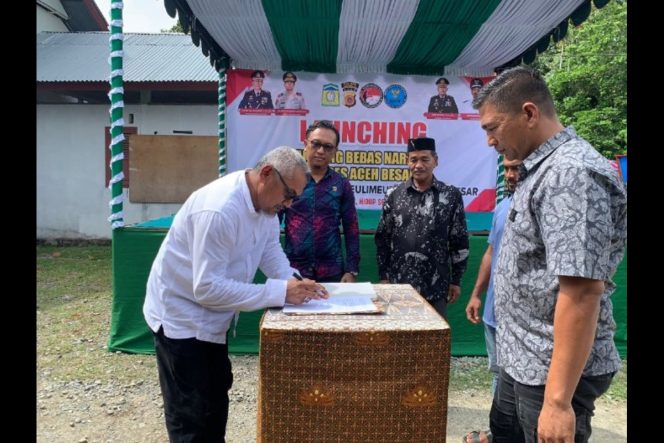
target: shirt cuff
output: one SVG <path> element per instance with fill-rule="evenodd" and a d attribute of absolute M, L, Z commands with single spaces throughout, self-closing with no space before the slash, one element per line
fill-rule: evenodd
<path fill-rule="evenodd" d="M 287 280 L 268 279 L 265 284 L 266 299 L 265 299 L 266 307 L 284 307 L 286 300 L 287 284 Z"/>

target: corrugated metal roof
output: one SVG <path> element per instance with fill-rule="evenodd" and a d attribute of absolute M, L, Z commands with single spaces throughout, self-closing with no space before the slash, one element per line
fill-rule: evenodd
<path fill-rule="evenodd" d="M 199 82 L 218 81 L 218 75 L 208 60 L 192 42 L 190 35 L 167 33 L 158 34 L 125 34 L 123 47 L 124 51 L 124 82 L 157 82 L 188 81 Z M 42 32 L 37 35 L 37 82 L 77 82 L 108 81 L 110 73 L 109 56 L 109 32 L 62 33 Z"/>

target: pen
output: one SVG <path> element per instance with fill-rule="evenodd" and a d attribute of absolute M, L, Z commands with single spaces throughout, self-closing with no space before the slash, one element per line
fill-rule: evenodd
<path fill-rule="evenodd" d="M 291 275 L 295 278 L 300 281 L 303 281 L 303 279 L 301 275 L 300 275 L 296 272 L 295 272 Z M 315 291 L 320 295 L 324 295 L 324 292 L 320 290 Z"/>
<path fill-rule="evenodd" d="M 296 279 L 300 281 L 303 281 L 303 278 L 297 272 L 293 272 L 292 276 Z M 304 298 L 303 303 L 307 303 L 312 299 L 308 296 Z"/>

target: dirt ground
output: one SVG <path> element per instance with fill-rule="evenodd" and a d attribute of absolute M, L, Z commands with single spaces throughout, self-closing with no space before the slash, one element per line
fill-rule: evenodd
<path fill-rule="evenodd" d="M 62 382 L 53 379 L 48 371 L 38 371 L 37 376 L 37 441 L 44 443 L 83 443 L 104 442 L 131 443 L 136 442 L 155 443 L 168 441 L 163 418 L 163 406 L 155 369 L 154 378 L 126 383 L 96 381 L 88 383 L 74 381 Z M 227 432 L 227 443 L 241 443 L 256 442 L 256 397 L 258 356 L 247 356 L 231 356 L 234 375 L 234 384 L 230 394 L 231 402 Z M 448 403 L 447 442 L 458 443 L 469 430 L 487 428 L 491 393 L 468 388 L 467 390 L 451 390 Z M 606 443 L 627 441 L 626 402 L 601 398 L 598 402 L 591 441 Z M 152 364 L 144 363 L 149 356 L 135 356 L 139 364 Z"/>

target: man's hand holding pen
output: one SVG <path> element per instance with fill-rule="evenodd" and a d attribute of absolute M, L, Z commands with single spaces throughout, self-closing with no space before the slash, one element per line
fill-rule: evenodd
<path fill-rule="evenodd" d="M 330 298 L 326 288 L 313 280 L 308 279 L 301 277 L 298 273 L 293 273 L 293 279 L 288 280 L 286 298 L 286 303 L 293 304 L 299 304 L 306 303 L 312 300 L 325 299 Z"/>

